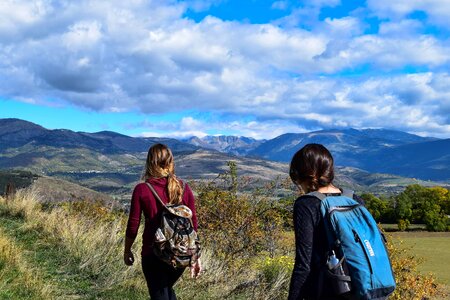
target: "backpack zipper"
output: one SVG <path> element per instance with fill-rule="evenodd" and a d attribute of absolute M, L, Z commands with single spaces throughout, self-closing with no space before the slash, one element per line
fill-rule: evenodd
<path fill-rule="evenodd" d="M 359 243 L 359 244 L 362 248 L 369 266 L 370 270 L 370 273 L 373 274 L 373 271 L 371 262 L 364 245 L 363 242 L 356 231 L 352 229 L 353 234 L 354 236 L 355 242 Z"/>
<path fill-rule="evenodd" d="M 355 205 L 345 206 L 339 206 L 331 207 L 328 211 L 329 216 L 331 217 L 331 215 L 335 212 L 344 212 L 352 210 L 360 206 L 360 204 L 353 204 Z"/>

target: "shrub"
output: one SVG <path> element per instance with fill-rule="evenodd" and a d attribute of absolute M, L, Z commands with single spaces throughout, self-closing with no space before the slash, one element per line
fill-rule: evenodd
<path fill-rule="evenodd" d="M 273 285 L 280 276 L 280 273 L 284 274 L 283 276 L 287 274 L 291 275 L 290 274 L 294 265 L 294 261 L 293 257 L 283 255 L 276 257 L 267 257 L 257 266 L 260 271 L 262 282 L 268 285 Z"/>
<path fill-rule="evenodd" d="M 410 223 L 409 220 L 405 220 L 402 219 L 398 220 L 398 225 L 397 223 L 399 231 L 406 231 L 409 227 Z"/>
<path fill-rule="evenodd" d="M 283 221 L 278 209 L 277 199 L 271 198 L 257 190 L 249 193 L 239 193 L 239 179 L 236 173 L 236 167 L 235 163 L 229 163 L 230 171 L 215 181 L 195 184 L 194 188 L 197 192 L 197 209 L 199 217 L 199 226 L 203 243 L 209 247 L 218 256 L 229 262 L 238 262 L 253 257 L 263 250 L 267 251 L 273 255 L 277 245 L 277 240 L 282 227 Z"/>

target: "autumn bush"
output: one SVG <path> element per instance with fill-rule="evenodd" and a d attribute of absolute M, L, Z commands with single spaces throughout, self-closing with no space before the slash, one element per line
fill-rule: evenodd
<path fill-rule="evenodd" d="M 229 262 L 241 262 L 254 257 L 264 251 L 271 255 L 275 254 L 278 239 L 283 228 L 283 220 L 277 199 L 261 189 L 245 193 L 239 193 L 239 183 L 235 163 L 229 162 L 230 171 L 224 174 L 216 180 L 203 183 L 195 184 L 194 188 L 197 193 L 197 209 L 199 217 L 199 226 L 204 245 L 210 249 L 215 255 Z M 274 192 L 269 189 L 264 190 Z"/>

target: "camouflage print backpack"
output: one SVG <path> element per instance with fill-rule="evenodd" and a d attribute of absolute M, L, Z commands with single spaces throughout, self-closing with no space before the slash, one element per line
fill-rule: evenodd
<path fill-rule="evenodd" d="M 161 215 L 161 223 L 155 234 L 155 238 L 153 246 L 154 254 L 163 261 L 175 268 L 183 268 L 195 264 L 200 255 L 200 245 L 197 233 L 194 229 L 192 221 L 192 212 L 189 207 L 181 204 L 167 205 L 163 202 L 155 190 L 150 183 L 146 183 L 155 197 L 161 204 L 164 208 Z M 185 187 L 183 183 L 183 196 Z"/>

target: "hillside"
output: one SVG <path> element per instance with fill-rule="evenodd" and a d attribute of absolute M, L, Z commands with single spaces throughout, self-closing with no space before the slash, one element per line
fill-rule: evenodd
<path fill-rule="evenodd" d="M 58 148 L 77 149 L 81 148 L 108 154 L 118 154 L 147 152 L 150 145 L 156 143 L 163 143 L 169 146 L 174 153 L 180 153 L 193 151 L 199 148 L 196 146 L 170 138 L 154 138 L 132 137 L 113 132 L 103 131 L 95 133 L 75 132 L 70 130 L 62 129 L 49 130 L 30 122 L 18 119 L 0 119 L 0 152 L 10 148 L 9 152 L 20 152 L 21 148 L 29 149 L 30 147 L 42 148 L 49 147 Z"/>
<path fill-rule="evenodd" d="M 32 187 L 34 191 L 38 194 L 40 199 L 45 199 L 46 202 L 55 203 L 72 201 L 87 200 L 101 203 L 106 206 L 113 206 L 117 204 L 109 195 L 95 191 L 91 189 L 81 186 L 78 184 L 54 177 L 44 176 L 39 176 L 28 171 L 12 170 L 0 170 L 0 196 L 4 196 L 5 188 L 7 184 L 12 184 L 15 190 Z"/>
<path fill-rule="evenodd" d="M 106 194 L 98 192 L 93 190 L 68 181 L 52 177 L 42 176 L 37 179 L 33 184 L 34 189 L 39 195 L 39 197 L 47 202 L 55 203 L 62 202 L 86 200 L 101 203 L 108 207 L 114 206 L 117 204 L 112 197 Z"/>
<path fill-rule="evenodd" d="M 35 181 L 40 177 L 28 171 L 14 170 L 0 170 L 0 197 L 7 193 L 7 186 L 10 185 L 13 190 L 27 187 L 31 185 Z"/>
<path fill-rule="evenodd" d="M 359 168 L 371 172 L 395 174 L 396 175 L 417 178 L 424 180 L 450 181 L 450 140 L 439 140 L 434 138 L 422 137 L 402 132 L 382 129 L 370 129 L 362 130 L 349 129 L 345 130 L 325 130 L 301 134 L 285 134 L 263 143 L 248 154 L 273 160 L 288 162 L 296 151 L 306 144 L 311 143 L 317 143 L 325 145 L 333 154 L 336 165 Z"/>
<path fill-rule="evenodd" d="M 422 178 L 432 180 L 450 180 L 450 139 L 439 140 L 403 145 L 387 149 L 383 149 L 370 154 L 364 162 L 364 168 L 369 171 L 376 172 L 380 172 L 393 173 L 408 177 Z"/>
<path fill-rule="evenodd" d="M 217 175 L 228 171 L 227 162 L 230 161 L 236 161 L 238 168 L 238 175 L 243 176 L 249 176 L 256 179 L 267 180 L 271 180 L 281 176 L 287 176 L 288 172 L 288 165 L 284 163 L 269 161 L 261 159 L 249 158 L 229 155 L 224 153 L 205 150 L 199 150 L 193 153 L 176 156 L 176 172 L 182 177 L 196 179 L 212 179 L 218 176 Z"/>
<path fill-rule="evenodd" d="M 258 156 L 273 160 L 289 162 L 296 151 L 305 145 L 311 143 L 317 143 L 325 145 L 333 154 L 337 165 L 350 166 L 359 167 L 360 160 L 365 153 L 391 147 L 418 142 L 433 140 L 432 138 L 425 138 L 402 132 L 389 130 L 377 129 L 355 130 L 357 129 L 346 129 L 344 130 L 324 130 L 307 133 L 300 133 L 296 134 L 292 133 L 284 134 L 275 138 L 265 142 L 253 150 L 249 154 Z"/>
<path fill-rule="evenodd" d="M 370 192 L 376 195 L 397 194 L 404 190 L 408 185 L 415 184 L 419 184 L 425 186 L 440 186 L 450 188 L 450 183 L 442 183 L 422 180 L 395 175 L 382 173 L 371 173 L 357 168 L 349 167 L 336 167 L 336 182 L 338 186 L 349 188 L 359 193 Z"/>

